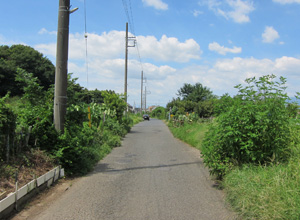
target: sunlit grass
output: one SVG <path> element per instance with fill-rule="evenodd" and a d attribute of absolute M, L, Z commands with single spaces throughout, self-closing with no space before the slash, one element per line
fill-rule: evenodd
<path fill-rule="evenodd" d="M 279 219 L 300 220 L 300 160 L 299 155 L 292 157 L 288 164 L 284 164 L 269 166 L 245 166 L 240 169 L 236 169 L 225 176 L 224 183 L 225 189 L 227 193 L 227 200 L 238 213 L 245 219 Z"/>
<path fill-rule="evenodd" d="M 169 126 L 171 131 L 175 137 L 183 141 L 200 150 L 201 150 L 201 147 L 202 141 L 208 128 L 208 123 L 193 123 L 191 124 L 185 123 L 184 126 L 178 127 Z"/>

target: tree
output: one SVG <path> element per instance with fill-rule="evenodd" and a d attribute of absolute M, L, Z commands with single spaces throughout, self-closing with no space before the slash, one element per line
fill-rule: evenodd
<path fill-rule="evenodd" d="M 12 96 L 19 95 L 23 94 L 22 90 L 23 84 L 14 80 L 17 74 L 17 69 L 20 68 L 24 70 L 28 73 L 32 73 L 33 77 L 37 77 L 37 82 L 46 90 L 54 83 L 55 73 L 55 68 L 51 61 L 42 54 L 31 47 L 22 45 L 14 45 L 10 47 L 8 46 L 0 46 L 0 96 L 4 96 L 9 90 Z"/>
<path fill-rule="evenodd" d="M 172 114 L 179 115 L 184 114 L 187 112 L 191 113 L 194 112 L 200 117 L 210 117 L 214 112 L 214 99 L 216 99 L 216 97 L 209 88 L 205 87 L 201 83 L 197 83 L 194 85 L 189 84 L 185 83 L 183 87 L 178 90 L 178 94 L 176 94 L 182 98 L 181 100 L 178 96 L 178 98 L 173 100 L 167 104 L 167 109 L 172 108 Z"/>
<path fill-rule="evenodd" d="M 193 101 L 194 102 L 198 102 L 208 100 L 215 97 L 210 89 L 204 86 L 200 83 L 197 83 L 194 85 L 189 84 L 185 83 L 183 87 L 178 90 L 178 96 L 182 97 L 183 100 Z"/>

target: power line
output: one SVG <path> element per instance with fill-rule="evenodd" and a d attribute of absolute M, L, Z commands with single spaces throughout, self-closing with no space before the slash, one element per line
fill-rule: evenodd
<path fill-rule="evenodd" d="M 133 12 L 132 7 L 131 0 L 128 0 L 129 4 L 129 9 L 128 7 L 127 0 L 122 0 L 124 9 L 129 25 L 131 32 L 134 36 L 136 36 L 135 29 L 134 30 L 134 25 Z M 138 43 L 137 39 L 135 42 L 136 44 L 136 48 L 138 57 L 141 67 L 141 68 L 143 72 L 143 68 L 142 61 L 139 49 Z M 130 10 L 130 14 L 129 12 Z"/>
<path fill-rule="evenodd" d="M 84 0 L 84 24 L 85 22 L 84 27 L 85 25 L 84 29 L 85 33 L 84 35 L 85 39 L 85 49 L 86 49 L 85 53 L 86 51 L 85 56 L 86 67 L 87 83 L 87 90 L 89 87 L 89 79 L 88 74 L 89 76 L 88 71 L 89 71 L 88 66 L 88 42 L 87 37 L 88 39 L 87 30 L 87 17 L 86 13 L 87 15 L 86 10 L 86 0 Z"/>
<path fill-rule="evenodd" d="M 130 16 L 128 8 L 127 0 L 122 0 L 124 9 L 129 25 L 131 33 L 135 35 L 133 24 L 133 20 L 131 19 L 134 17 Z M 131 14 L 132 16 L 132 11 L 131 4 L 130 5 Z"/>
<path fill-rule="evenodd" d="M 129 0 L 130 12 L 132 25 L 131 29 L 133 30 L 131 30 L 134 35 L 135 36 L 136 36 L 134 26 L 134 22 L 133 15 L 132 11 L 131 0 Z"/>

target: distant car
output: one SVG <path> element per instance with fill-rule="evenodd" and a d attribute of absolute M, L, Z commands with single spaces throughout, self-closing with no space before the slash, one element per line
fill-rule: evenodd
<path fill-rule="evenodd" d="M 149 122 L 150 118 L 148 114 L 144 114 L 143 117 L 144 120 L 148 120 Z"/>

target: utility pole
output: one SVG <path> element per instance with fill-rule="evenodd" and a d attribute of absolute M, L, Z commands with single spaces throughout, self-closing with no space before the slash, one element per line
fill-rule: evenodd
<path fill-rule="evenodd" d="M 145 113 L 147 108 L 146 107 L 147 103 L 146 105 L 147 101 L 147 94 L 151 94 L 151 91 L 147 91 L 147 87 L 145 85 L 145 94 L 144 101 Z"/>
<path fill-rule="evenodd" d="M 126 106 L 127 104 L 127 77 L 128 65 L 127 67 L 128 63 L 128 21 L 126 24 L 126 29 L 125 44 L 125 74 L 124 87 L 124 91 Z"/>
<path fill-rule="evenodd" d="M 142 109 L 143 101 L 143 70 L 141 73 L 141 114 L 142 116 L 142 111 L 143 107 Z"/>
<path fill-rule="evenodd" d="M 55 83 L 54 106 L 54 125 L 56 130 L 63 132 L 64 130 L 64 125 L 66 112 L 67 98 L 67 75 L 68 55 L 69 33 L 69 15 L 78 9 L 78 7 L 70 11 L 70 0 L 59 0 L 58 26 L 57 39 L 56 65 L 55 78 Z"/>
<path fill-rule="evenodd" d="M 145 85 L 145 114 L 147 109 L 146 108 L 146 101 L 147 91 L 147 87 Z"/>
<path fill-rule="evenodd" d="M 128 98 L 127 91 L 127 84 L 128 62 L 128 47 L 135 47 L 135 43 L 136 43 L 135 37 L 128 37 L 128 21 L 126 24 L 126 28 L 125 45 L 125 72 L 124 89 L 125 101 L 127 105 L 127 96 Z M 133 40 L 134 44 L 132 45 L 128 45 L 129 38 L 131 40 Z"/>

